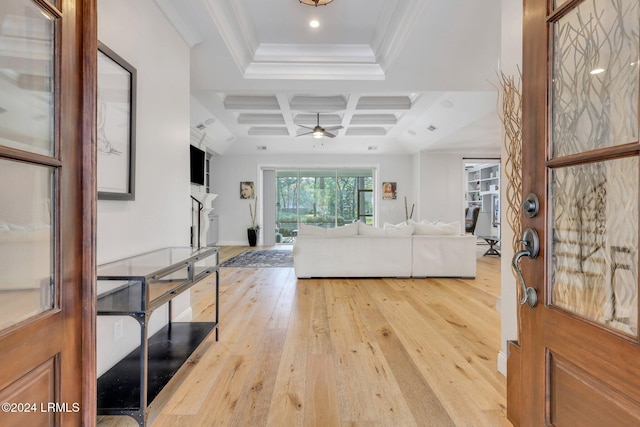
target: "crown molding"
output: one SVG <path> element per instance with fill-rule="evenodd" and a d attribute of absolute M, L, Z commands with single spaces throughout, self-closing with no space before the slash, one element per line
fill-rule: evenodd
<path fill-rule="evenodd" d="M 243 2 L 228 0 L 206 0 L 205 5 L 235 63 L 247 79 L 295 79 L 304 80 L 309 79 L 332 80 L 385 80 L 384 68 L 380 64 L 373 48 L 368 45 L 329 45 L 261 44 L 258 40 Z M 394 8 L 403 3 L 395 1 Z M 403 28 L 398 24 L 394 28 L 398 30 Z M 407 0 L 415 4 L 415 0 Z M 395 44 L 391 49 L 399 45 Z"/>
<path fill-rule="evenodd" d="M 299 62 L 303 63 L 307 62 L 318 63 L 364 63 L 375 64 L 375 54 L 369 45 L 365 44 L 354 45 L 352 44 L 323 44 L 319 45 L 301 44 L 269 44 L 263 43 L 258 47 L 253 58 L 254 62 L 281 62 L 292 63 Z"/>
<path fill-rule="evenodd" d="M 202 42 L 202 37 L 188 24 L 175 6 L 172 0 L 154 0 L 157 6 L 173 26 L 190 48 Z"/>
<path fill-rule="evenodd" d="M 244 77 L 248 79 L 270 79 L 319 80 L 384 80 L 385 76 L 384 72 L 378 64 L 341 64 L 319 63 L 254 63 L 250 64 L 245 70 Z"/>
<path fill-rule="evenodd" d="M 376 58 L 382 69 L 386 71 L 393 63 L 407 40 L 409 35 L 422 15 L 427 3 L 429 3 L 423 0 L 387 0 L 384 5 L 385 9 L 382 12 L 371 45 L 372 49 L 375 53 Z"/>
<path fill-rule="evenodd" d="M 204 3 L 222 38 L 236 64 L 243 72 L 251 62 L 258 45 L 257 38 L 250 23 L 250 19 L 241 2 L 236 2 L 229 0 L 206 0 Z"/>

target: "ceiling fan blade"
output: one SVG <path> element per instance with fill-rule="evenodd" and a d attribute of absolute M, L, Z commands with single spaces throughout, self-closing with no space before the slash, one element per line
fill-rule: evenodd
<path fill-rule="evenodd" d="M 340 126 L 325 127 L 324 129 L 327 130 L 336 130 L 343 129 L 343 126 L 340 125 Z"/>
<path fill-rule="evenodd" d="M 331 138 L 335 138 L 336 136 L 335 134 L 328 132 L 325 130 L 324 132 L 323 130 L 323 135 Z"/>
<path fill-rule="evenodd" d="M 297 125 L 297 126 L 308 129 L 313 130 L 314 128 L 303 125 Z"/>
<path fill-rule="evenodd" d="M 297 134 L 296 137 L 307 135 L 314 133 L 312 132 L 304 132 L 306 133 Z"/>

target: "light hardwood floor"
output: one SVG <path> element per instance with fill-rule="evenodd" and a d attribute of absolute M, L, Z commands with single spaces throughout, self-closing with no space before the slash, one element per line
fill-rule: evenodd
<path fill-rule="evenodd" d="M 500 348 L 500 318 L 496 308 L 500 287 L 500 258 L 479 256 L 486 247 L 479 246 L 477 277 L 473 280 L 437 279 L 296 279 L 292 268 L 273 268 L 257 269 L 222 268 L 220 278 L 220 340 L 215 342 L 213 334 L 204 342 L 152 404 L 151 415 L 153 427 L 178 426 L 487 426 L 511 426 L 506 419 L 506 380 L 496 369 L 496 358 Z M 215 309 L 212 297 L 213 286 L 211 280 L 195 285 L 192 297 L 195 320 L 211 320 Z M 99 427 L 137 426 L 129 417 L 99 417 Z M 221 262 L 249 248 L 244 247 L 222 247 Z"/>

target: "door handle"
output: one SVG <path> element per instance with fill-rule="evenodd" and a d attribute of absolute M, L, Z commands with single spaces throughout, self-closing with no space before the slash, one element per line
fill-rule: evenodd
<path fill-rule="evenodd" d="M 519 260 L 523 257 L 527 257 L 533 259 L 537 257 L 539 253 L 539 240 L 537 232 L 533 229 L 529 228 L 524 231 L 522 240 L 520 242 L 524 248 L 513 255 L 512 266 L 516 272 L 523 291 L 523 298 L 520 302 L 521 306 L 527 303 L 533 309 L 537 304 L 537 294 L 535 289 L 531 287 L 527 287 L 523 276 L 519 266 Z"/>

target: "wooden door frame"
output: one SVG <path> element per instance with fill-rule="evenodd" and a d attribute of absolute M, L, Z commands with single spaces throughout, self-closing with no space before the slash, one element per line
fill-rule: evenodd
<path fill-rule="evenodd" d="M 96 330 L 97 307 L 96 282 L 96 239 L 97 193 L 97 133 L 96 129 L 97 105 L 97 58 L 98 46 L 97 23 L 97 0 L 77 0 L 76 7 L 79 11 L 77 22 L 80 67 L 82 71 L 80 85 L 82 104 L 81 111 L 80 138 L 82 145 L 80 162 L 81 166 L 82 200 L 79 207 L 82 212 L 81 232 L 82 236 L 82 264 L 81 268 L 82 298 L 81 316 L 82 364 L 82 421 L 84 426 L 95 426 L 97 409 Z"/>
<path fill-rule="evenodd" d="M 74 263 L 63 268 L 73 272 L 72 279 L 62 278 L 62 284 L 80 277 L 79 282 L 72 292 L 65 288 L 65 301 L 60 302 L 72 319 L 67 322 L 64 329 L 75 328 L 75 334 L 68 332 L 64 335 L 71 341 L 78 340 L 72 344 L 78 346 L 81 358 L 78 375 L 83 389 L 79 391 L 82 425 L 93 427 L 96 423 L 96 304 L 96 213 L 97 197 L 96 176 L 97 152 L 96 121 L 98 33 L 97 28 L 97 0 L 61 0 L 61 8 L 66 17 L 62 30 L 63 43 L 73 44 L 74 48 L 66 50 L 67 54 L 62 56 L 60 67 L 61 84 L 69 90 L 60 95 L 66 108 L 73 108 L 73 116 L 77 123 L 63 122 L 60 126 L 60 140 L 78 140 L 77 144 L 62 144 L 60 156 L 66 161 L 70 159 L 78 167 L 73 177 L 62 175 L 62 188 L 70 182 L 75 186 L 71 191 L 80 197 L 68 201 L 60 210 L 60 230 L 74 229 L 71 223 L 75 222 L 78 234 L 73 236 L 73 254 L 61 254 L 61 263 Z M 64 73 L 65 66 L 77 70 L 78 74 Z M 78 370 L 77 366 L 66 369 Z"/>
<path fill-rule="evenodd" d="M 508 418 L 515 425 L 545 425 L 545 412 L 549 413 L 548 401 L 551 391 L 545 388 L 545 376 L 550 368 L 547 356 L 533 350 L 542 348 L 544 328 L 558 324 L 566 315 L 559 311 L 551 311 L 545 306 L 550 303 L 547 271 L 538 264 L 548 262 L 547 248 L 549 219 L 547 209 L 549 190 L 547 186 L 549 168 L 583 163 L 597 156 L 599 160 L 635 156 L 640 152 L 640 146 L 637 142 L 596 150 L 590 153 L 565 156 L 561 159 L 550 159 L 548 148 L 550 107 L 549 103 L 550 47 L 552 26 L 549 22 L 555 21 L 585 0 L 569 0 L 551 13 L 551 2 L 547 0 L 524 0 L 523 19 L 523 159 L 528 165 L 535 164 L 523 176 L 523 195 L 533 192 L 541 197 L 540 214 L 533 219 L 521 214 L 522 229 L 533 228 L 538 231 L 540 240 L 540 253 L 536 260 L 524 259 L 521 265 L 526 283 L 536 289 L 538 296 L 538 307 L 532 310 L 527 305 L 519 306 L 520 334 L 518 343 L 509 343 L 508 370 Z M 575 351 L 580 350 L 580 343 L 589 340 L 601 343 L 617 355 L 616 361 L 631 360 L 637 356 L 621 338 L 603 328 L 594 328 L 585 334 L 583 329 L 570 331 L 563 335 L 562 329 L 546 338 L 552 337 L 555 345 L 562 341 L 574 346 Z M 612 378 L 639 377 L 640 366 L 616 366 L 612 375 L 601 367 L 594 367 L 593 375 L 597 378 L 608 376 L 609 383 L 613 384 Z M 635 384 L 621 390 L 622 394 L 631 395 L 637 392 Z"/>
<path fill-rule="evenodd" d="M 523 169 L 522 186 L 522 196 L 532 193 L 546 195 L 546 177 L 547 105 L 549 60 L 547 53 L 549 38 L 549 28 L 547 21 L 549 0 L 523 0 L 523 67 L 522 154 L 523 164 L 536 165 L 534 169 L 529 168 L 526 175 Z M 519 338 L 522 349 L 520 365 L 522 369 L 519 381 L 521 386 L 520 413 L 522 425 L 544 425 L 544 418 L 538 418 L 543 414 L 536 409 L 544 407 L 545 395 L 532 393 L 527 388 L 541 389 L 544 379 L 545 366 L 544 359 L 531 349 L 535 348 L 535 334 L 522 334 Z M 546 231 L 546 197 L 541 197 L 540 214 L 531 219 L 521 212 L 522 230 L 532 228 L 538 231 L 540 242 L 540 252 L 537 259 L 527 259 L 522 262 L 523 275 L 526 283 L 535 288 L 538 295 L 539 305 L 545 305 L 545 274 L 534 275 L 534 263 L 545 263 L 547 238 Z M 543 327 L 540 309 L 532 309 L 526 304 L 519 307 L 520 331 L 534 331 Z"/>
<path fill-rule="evenodd" d="M 546 194 L 545 182 L 546 124 L 548 83 L 547 78 L 549 64 L 547 54 L 549 38 L 546 20 L 548 12 L 548 0 L 523 0 L 522 109 L 522 155 L 523 163 L 532 164 L 534 161 L 538 168 L 528 170 L 522 177 L 522 196 L 531 193 Z M 519 333 L 518 342 L 509 342 L 507 366 L 509 390 L 507 406 L 508 419 L 516 426 L 532 423 L 540 413 L 536 414 L 534 410 L 544 404 L 544 396 L 531 394 L 527 388 L 543 379 L 539 373 L 545 371 L 544 360 L 530 350 L 533 344 L 531 334 Z M 528 268 L 534 262 L 544 262 L 546 255 L 546 236 L 544 232 L 540 234 L 540 253 L 535 260 L 525 259 L 521 266 L 525 282 L 536 289 L 539 299 L 539 304 L 544 304 L 544 277 L 533 277 L 532 269 Z M 542 327 L 540 310 L 531 309 L 527 304 L 518 306 L 519 331 L 529 331 Z M 522 229 L 533 228 L 539 231 L 546 230 L 546 214 L 541 214 L 533 218 L 529 218 L 521 212 Z M 532 365 L 535 360 L 537 369 L 522 369 Z M 547 212 L 544 204 L 540 206 L 540 213 Z M 543 419 L 535 422 L 544 424 Z M 538 144 L 543 144 L 542 150 Z"/>

